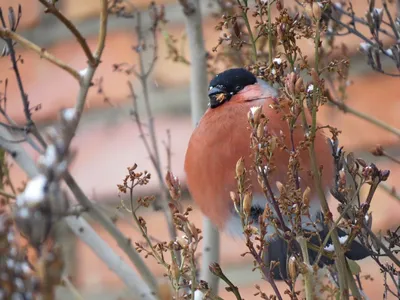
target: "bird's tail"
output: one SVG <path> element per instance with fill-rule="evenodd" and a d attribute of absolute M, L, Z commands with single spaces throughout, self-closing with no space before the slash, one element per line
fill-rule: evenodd
<path fill-rule="evenodd" d="M 272 270 L 273 277 L 277 280 L 288 279 L 287 266 L 287 262 L 290 256 L 296 253 L 300 256 L 300 246 L 295 242 L 293 242 L 289 245 L 287 241 L 279 237 L 269 242 L 265 250 L 265 261 L 270 264 L 273 260 L 280 263 Z M 357 240 L 353 240 L 347 248 L 348 249 L 345 253 L 346 257 L 352 260 L 359 260 L 367 257 L 370 255 L 370 251 L 359 242 Z M 320 248 L 321 244 L 325 239 L 329 231 L 326 227 L 318 233 L 319 238 L 315 232 L 310 232 L 309 243 Z M 321 255 L 318 263 L 321 268 L 324 265 L 332 265 L 335 260 L 325 255 Z M 310 263 L 313 264 L 316 260 L 319 254 L 318 250 L 308 248 Z M 329 253 L 330 251 L 334 256 L 334 248 L 330 236 L 324 247 L 324 250 Z M 347 233 L 339 228 L 338 231 L 339 241 L 344 244 L 348 237 Z"/>

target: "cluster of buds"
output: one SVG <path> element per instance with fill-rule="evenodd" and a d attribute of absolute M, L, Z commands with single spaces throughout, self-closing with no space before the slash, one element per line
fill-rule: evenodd
<path fill-rule="evenodd" d="M 285 79 L 285 89 L 286 93 L 290 95 L 294 95 L 304 92 L 304 83 L 302 77 L 293 72 L 292 72 L 286 76 Z"/>
<path fill-rule="evenodd" d="M 169 250 L 172 251 L 179 252 L 179 256 L 182 260 L 183 263 L 178 263 L 176 255 L 172 255 L 172 259 L 169 265 L 169 275 L 177 284 L 190 285 L 191 283 L 184 278 L 188 277 L 186 273 L 196 268 L 195 257 L 200 240 L 202 239 L 201 232 L 193 223 L 189 221 L 188 216 L 192 209 L 190 207 L 184 212 L 174 206 L 174 216 L 176 228 L 184 234 L 180 237 L 178 236 L 174 242 L 169 243 Z"/>
<path fill-rule="evenodd" d="M 37 249 L 46 240 L 54 222 L 65 216 L 67 212 L 69 204 L 65 194 L 61 188 L 60 182 L 66 172 L 73 155 L 69 152 L 69 144 L 73 135 L 76 119 L 75 109 L 67 109 L 62 111 L 60 123 L 58 128 L 52 127 L 47 130 L 46 134 L 49 144 L 44 153 L 39 157 L 37 165 L 40 173 L 28 182 L 23 192 L 17 196 L 14 216 L 17 226 L 24 234 L 32 245 Z"/>
<path fill-rule="evenodd" d="M 279 143 L 279 138 L 269 133 L 268 126 L 269 119 L 262 113 L 263 107 L 261 106 L 256 106 L 251 108 L 248 114 L 248 121 L 252 129 L 251 134 L 251 147 L 255 154 L 255 160 L 257 165 L 259 165 L 264 157 L 267 164 L 268 164 L 273 155 L 274 151 L 278 147 Z M 272 164 L 271 167 L 266 171 L 272 170 Z M 237 178 L 239 177 L 237 174 Z"/>
<path fill-rule="evenodd" d="M 141 172 L 136 172 L 137 166 L 136 162 L 133 166 L 127 168 L 128 172 L 128 173 L 123 180 L 122 184 L 117 184 L 118 190 L 122 193 L 126 193 L 128 189 L 129 190 L 138 185 L 140 186 L 147 185 L 149 182 L 151 178 L 151 174 L 147 171 Z"/>
<path fill-rule="evenodd" d="M 16 235 L 12 225 L 12 220 L 8 213 L 4 209 L 0 208 L 0 279 L 0 299 L 34 299 L 40 288 L 39 279 L 34 274 L 30 264 L 27 258 L 26 252 L 18 244 Z"/>
<path fill-rule="evenodd" d="M 366 182 L 370 184 L 379 183 L 387 180 L 390 174 L 390 170 L 381 170 L 377 168 L 375 164 L 372 163 L 368 165 L 364 165 L 364 163 L 360 163 L 363 167 L 361 174 L 362 174 Z M 358 160 L 361 161 L 363 160 Z"/>
<path fill-rule="evenodd" d="M 168 171 L 166 175 L 165 179 L 170 195 L 173 200 L 179 200 L 181 196 L 181 188 L 179 179 L 175 176 L 174 176 L 172 172 Z"/>
<path fill-rule="evenodd" d="M 321 18 L 322 14 L 322 4 L 319 2 L 311 0 L 312 1 L 307 1 L 309 2 L 305 4 L 305 11 L 309 18 L 313 20 L 314 22 L 318 22 Z"/>

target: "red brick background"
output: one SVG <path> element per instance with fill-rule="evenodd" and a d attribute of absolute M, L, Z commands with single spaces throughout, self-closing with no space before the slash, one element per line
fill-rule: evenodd
<path fill-rule="evenodd" d="M 128 62 L 134 65 L 138 65 L 138 57 L 131 48 L 136 42 L 133 20 L 121 27 L 116 27 L 116 19 L 110 19 L 111 29 L 107 38 L 104 56 L 96 77 L 104 77 L 103 87 L 113 106 L 103 101 L 103 96 L 97 94 L 95 87 L 90 91 L 84 117 L 73 143 L 77 156 L 71 167 L 72 173 L 88 195 L 107 206 L 115 207 L 118 202 L 116 186 L 126 173 L 126 167 L 136 162 L 140 169 L 154 171 L 141 140 L 136 126 L 129 116 L 130 102 L 127 80 L 132 80 L 140 99 L 141 91 L 136 79 L 112 71 L 112 63 Z M 183 161 L 187 143 L 191 133 L 191 121 L 188 113 L 189 103 L 188 87 L 189 81 L 189 67 L 166 59 L 168 52 L 163 37 L 158 34 L 159 59 L 149 81 L 152 95 L 152 104 L 156 110 L 156 128 L 160 149 L 163 149 L 166 129 L 171 130 L 172 142 L 172 169 L 184 184 Z M 69 75 L 28 51 L 18 48 L 18 53 L 25 59 L 20 71 L 32 106 L 41 104 L 42 109 L 34 113 L 34 119 L 43 126 L 53 122 L 61 108 L 71 107 L 75 101 L 78 85 Z M 399 79 L 382 76 L 364 67 L 363 71 L 355 71 L 351 78 L 354 84 L 348 89 L 348 105 L 383 121 L 400 128 L 400 104 Z M 325 107 L 319 114 L 320 122 L 338 127 L 342 130 L 341 141 L 347 151 L 365 152 L 378 143 L 398 151 L 398 138 L 351 115 L 346 115 L 331 107 Z M 123 285 L 112 272 L 80 241 L 74 241 L 72 281 L 89 297 L 104 292 L 116 298 Z M 43 20 L 51 20 L 49 16 L 44 17 L 42 8 L 37 1 L 23 0 L 1 0 L 0 5 L 3 9 L 21 3 L 23 7 L 23 16 L 20 30 L 35 37 L 40 45 Z M 400 203 L 379 190 L 371 209 L 374 213 L 374 230 L 382 230 L 399 225 Z M 60 9 L 81 28 L 88 27 L 89 22 L 98 23 L 99 0 L 59 0 Z M 77 69 L 84 69 L 86 59 L 76 41 L 71 37 L 56 40 L 45 46 L 47 50 Z M 250 274 L 249 260 L 240 256 L 244 249 L 243 243 L 223 234 L 221 253 L 223 268 L 245 270 L 244 274 Z M 8 111 L 16 121 L 23 121 L 22 108 L 8 58 L 0 58 L 0 81 L 9 76 L 10 80 L 8 92 Z M 364 285 L 371 299 L 380 299 L 383 289 L 378 270 L 367 260 L 362 262 L 364 272 L 373 274 L 375 281 Z M 161 238 L 167 235 L 163 216 L 159 213 L 147 213 L 146 218 L 152 235 Z M 204 19 L 204 31 L 208 51 L 215 45 L 220 34 L 214 30 L 217 21 L 208 16 Z M 169 21 L 164 30 L 177 37 L 183 37 L 185 30 L 183 18 Z M 117 224 L 133 240 L 140 240 L 140 236 L 127 215 Z M 393 170 L 389 183 L 399 188 L 400 168 L 387 162 L 380 162 L 377 166 Z M 247 280 L 241 290 L 244 299 L 255 299 L 254 282 Z M 357 48 L 360 41 L 352 36 L 341 37 L 353 55 L 358 55 Z M 171 16 L 179 15 L 181 8 L 173 0 L 157 0 L 175 13 Z M 366 1 L 353 1 L 354 9 L 362 15 L 366 7 Z M 157 184 L 154 179 L 149 186 L 141 189 L 139 193 L 152 193 L 157 191 Z M 99 233 L 123 256 L 113 240 L 94 223 Z M 13 168 L 13 179 L 17 183 L 26 177 L 17 169 Z M 96 41 L 96 31 L 85 35 L 92 49 Z M 303 42 L 301 46 L 305 54 L 312 55 L 312 46 Z M 196 209 L 192 216 L 195 223 L 201 225 L 201 213 Z M 149 260 L 149 265 L 157 275 L 162 276 L 161 268 Z M 133 3 L 141 9 L 146 8 L 150 1 L 140 0 Z M 220 296 L 232 299 L 222 288 Z M 177 104 L 182 108 L 180 114 L 174 111 Z M 188 55 L 188 45 L 184 43 L 182 49 Z M 263 290 L 269 289 L 262 281 Z M 161 156 L 166 163 L 164 150 Z M 285 1 L 286 6 L 294 1 Z M 361 59 L 356 59 L 356 64 L 360 64 Z"/>

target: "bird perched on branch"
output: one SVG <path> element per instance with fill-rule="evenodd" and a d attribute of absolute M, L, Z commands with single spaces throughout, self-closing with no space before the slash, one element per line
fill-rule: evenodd
<path fill-rule="evenodd" d="M 221 230 L 242 233 L 243 229 L 240 218 L 230 197 L 230 192 L 238 190 L 235 167 L 239 159 L 243 156 L 246 170 L 254 169 L 252 150 L 250 146 L 250 133 L 248 115 L 252 108 L 261 106 L 262 112 L 269 121 L 266 126 L 269 134 L 281 138 L 287 145 L 291 143 L 288 122 L 282 119 L 282 115 L 271 109 L 270 104 L 277 101 L 278 91 L 264 81 L 258 79 L 250 72 L 242 68 L 235 68 L 224 71 L 211 80 L 208 93 L 209 99 L 209 107 L 192 134 L 189 142 L 184 164 L 188 187 L 192 197 L 205 215 Z M 298 158 L 302 168 L 298 170 L 299 187 L 303 189 L 310 188 L 309 198 L 309 215 L 302 217 L 302 225 L 304 229 L 311 231 L 318 231 L 323 241 L 328 229 L 321 225 L 316 229 L 315 225 L 309 225 L 321 217 L 321 206 L 310 170 L 310 161 L 308 151 L 300 151 Z M 324 134 L 317 130 L 314 142 L 318 163 L 323 166 L 321 177 L 321 182 L 327 194 L 333 179 L 333 164 L 331 151 Z M 287 242 L 281 238 L 276 238 L 274 226 L 268 225 L 267 234 L 269 260 L 280 261 L 280 270 L 274 272 L 276 278 L 287 278 L 286 265 L 289 249 Z M 252 172 L 249 179 L 252 191 L 252 199 L 249 217 L 253 221 L 253 225 L 257 225 L 259 218 L 263 213 L 266 205 L 270 206 L 274 218 L 278 219 L 277 213 L 258 181 L 256 172 Z M 276 187 L 276 182 L 286 182 L 291 150 L 276 148 L 273 155 L 275 169 L 267 176 L 274 193 L 279 195 L 279 191 Z M 350 249 L 345 255 L 352 259 L 362 259 L 368 255 L 368 251 L 357 242 L 352 242 Z M 293 141 L 296 146 L 304 139 L 304 131 L 301 127 L 293 131 Z M 286 216 L 284 220 L 286 228 L 291 229 L 291 224 Z M 342 241 L 346 239 L 345 231 L 338 231 Z M 326 251 L 333 247 L 330 239 L 325 247 Z M 319 238 L 311 238 L 311 242 L 318 244 Z M 334 263 L 329 259 L 320 259 L 325 263 Z M 317 253 L 310 250 L 311 260 Z"/>

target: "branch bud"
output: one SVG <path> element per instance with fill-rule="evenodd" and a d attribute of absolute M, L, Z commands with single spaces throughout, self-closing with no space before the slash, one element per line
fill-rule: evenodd
<path fill-rule="evenodd" d="M 243 201 L 243 210 L 245 215 L 248 216 L 250 215 L 252 203 L 252 193 L 253 192 L 249 191 L 245 193 Z"/>
<path fill-rule="evenodd" d="M 237 162 L 236 167 L 236 176 L 239 177 L 243 176 L 245 172 L 244 160 L 242 156 Z"/>
<path fill-rule="evenodd" d="M 314 1 L 312 7 L 312 9 L 313 15 L 316 21 L 319 21 L 321 18 L 322 13 L 321 10 L 320 4 L 318 2 Z"/>
<path fill-rule="evenodd" d="M 307 186 L 303 193 L 302 200 L 305 205 L 308 206 L 310 205 L 310 197 L 311 191 L 310 187 Z"/>
<path fill-rule="evenodd" d="M 295 282 L 298 274 L 297 270 L 296 261 L 295 257 L 293 256 L 292 255 L 289 259 L 288 264 L 288 272 L 290 277 L 293 282 Z"/>
<path fill-rule="evenodd" d="M 230 191 L 230 197 L 236 207 L 239 206 L 240 202 L 238 198 L 236 193 L 232 191 Z"/>
<path fill-rule="evenodd" d="M 295 84 L 295 92 L 298 93 L 299 93 L 305 90 L 304 89 L 303 79 L 301 77 L 299 78 L 298 78 Z"/>

